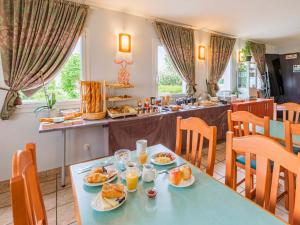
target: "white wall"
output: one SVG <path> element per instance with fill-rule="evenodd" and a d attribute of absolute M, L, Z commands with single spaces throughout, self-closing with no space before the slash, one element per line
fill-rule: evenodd
<path fill-rule="evenodd" d="M 117 50 L 117 34 L 121 32 L 126 32 L 132 34 L 133 60 L 135 64 L 128 66 L 131 73 L 131 82 L 135 84 L 135 88 L 131 90 L 128 94 L 143 97 L 156 95 L 156 77 L 154 65 L 153 48 L 153 44 L 157 38 L 155 31 L 151 22 L 147 19 L 117 12 L 101 9 L 92 9 L 87 24 L 85 31 L 84 53 L 85 65 L 85 76 L 92 80 L 100 80 L 117 81 L 117 74 L 119 67 L 113 61 L 115 58 Z M 22 106 L 22 109 L 18 109 L 14 117 L 7 121 L 0 121 L 0 180 L 4 180 L 9 178 L 11 174 L 11 161 L 12 155 L 15 150 L 23 148 L 26 143 L 31 142 L 37 143 L 37 153 L 38 169 L 42 171 L 60 166 L 63 145 L 61 133 L 58 132 L 39 134 L 38 129 L 39 123 L 34 113 L 32 113 L 33 108 Z M 70 164 L 102 156 L 108 154 L 107 130 L 99 127 L 80 129 L 68 131 L 67 156 L 67 163 Z M 204 61 L 196 60 L 196 72 L 197 94 L 205 92 L 206 88 L 205 80 L 208 74 L 208 59 Z M 195 31 L 196 44 L 202 44 L 209 47 L 209 33 L 201 31 Z M 88 142 L 91 146 L 90 151 L 83 151 L 83 145 Z M 0 106 L 5 96 L 5 92 L 0 91 Z M 0 83 L 3 79 L 0 73 Z"/>

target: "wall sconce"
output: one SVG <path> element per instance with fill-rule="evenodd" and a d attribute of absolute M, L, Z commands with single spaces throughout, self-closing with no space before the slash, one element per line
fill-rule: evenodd
<path fill-rule="evenodd" d="M 206 50 L 205 46 L 201 45 L 198 47 L 198 59 L 201 60 L 205 60 L 205 48 Z"/>
<path fill-rule="evenodd" d="M 124 33 L 120 33 L 119 36 L 119 51 L 122 52 L 130 53 L 131 51 L 131 35 Z"/>
<path fill-rule="evenodd" d="M 244 56 L 243 52 L 239 51 L 238 54 L 238 61 L 240 62 L 244 62 Z"/>

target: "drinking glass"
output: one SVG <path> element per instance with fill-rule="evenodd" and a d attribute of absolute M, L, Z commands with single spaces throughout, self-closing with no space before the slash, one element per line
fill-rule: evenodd
<path fill-rule="evenodd" d="M 142 165 L 144 165 L 147 161 L 148 157 L 147 148 L 147 140 L 138 140 L 136 143 L 137 154 L 138 162 Z"/>
<path fill-rule="evenodd" d="M 139 177 L 138 176 L 138 171 L 139 171 L 137 167 L 136 167 L 134 163 L 128 163 L 126 171 L 126 175 L 125 177 L 126 181 L 127 189 L 129 192 L 133 192 L 136 191 Z"/>

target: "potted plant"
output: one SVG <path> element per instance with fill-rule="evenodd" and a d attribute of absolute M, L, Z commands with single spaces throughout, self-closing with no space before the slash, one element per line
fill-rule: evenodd
<path fill-rule="evenodd" d="M 46 103 L 46 105 L 44 105 L 37 107 L 34 111 L 34 113 L 38 114 L 39 112 L 46 111 L 48 112 L 48 116 L 50 117 L 54 117 L 57 116 L 56 109 L 54 107 L 56 103 L 56 97 L 55 93 L 51 93 L 51 94 L 48 93 L 46 88 L 44 84 L 43 83 L 43 87 Z"/>
<path fill-rule="evenodd" d="M 243 61 L 249 61 L 247 62 L 251 61 L 252 57 L 251 52 L 251 45 L 250 41 L 247 41 L 244 48 L 242 50 L 241 48 L 241 53 L 243 57 Z"/>

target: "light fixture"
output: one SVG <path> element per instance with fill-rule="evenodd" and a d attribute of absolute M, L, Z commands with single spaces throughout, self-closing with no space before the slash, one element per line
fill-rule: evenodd
<path fill-rule="evenodd" d="M 124 33 L 120 33 L 119 36 L 119 51 L 122 52 L 130 53 L 131 51 L 131 35 Z"/>
<path fill-rule="evenodd" d="M 198 47 L 198 59 L 201 60 L 205 60 L 205 46 L 201 45 Z"/>

